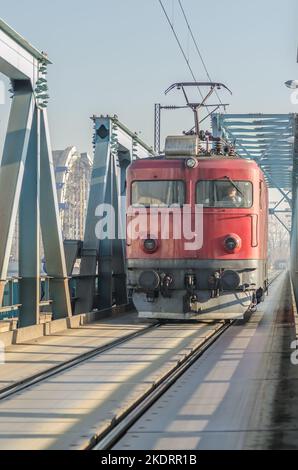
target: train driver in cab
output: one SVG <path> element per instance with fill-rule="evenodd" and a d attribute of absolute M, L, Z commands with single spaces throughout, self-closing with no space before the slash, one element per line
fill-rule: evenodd
<path fill-rule="evenodd" d="M 224 205 L 229 207 L 233 206 L 237 207 L 241 207 L 243 203 L 243 199 L 241 195 L 237 190 L 237 188 L 232 185 L 231 184 L 227 190 L 226 196 L 223 197 L 222 201 L 224 204 Z"/>

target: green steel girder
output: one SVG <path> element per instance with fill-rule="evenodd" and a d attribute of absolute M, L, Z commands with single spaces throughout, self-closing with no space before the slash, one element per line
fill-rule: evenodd
<path fill-rule="evenodd" d="M 263 170 L 269 187 L 278 189 L 283 196 L 292 188 L 293 158 L 293 144 L 289 142 L 289 138 L 294 136 L 294 114 L 215 114 L 212 119 L 213 132 L 221 136 L 234 143 L 237 153 L 243 158 L 254 158 Z"/>
<path fill-rule="evenodd" d="M 0 308 L 3 302 L 5 286 L 9 279 L 8 268 L 14 230 L 19 209 L 19 225 L 20 229 L 19 246 L 19 268 L 20 304 L 19 326 L 27 326 L 38 324 L 42 300 L 40 294 L 40 230 L 42 234 L 47 270 L 51 294 L 52 318 L 56 319 L 71 316 L 71 308 L 65 259 L 59 215 L 49 131 L 45 106 L 40 101 L 35 87 L 43 74 L 42 68 L 50 62 L 44 54 L 39 52 L 0 19 L 0 71 L 12 80 L 13 97 L 0 167 Z"/>

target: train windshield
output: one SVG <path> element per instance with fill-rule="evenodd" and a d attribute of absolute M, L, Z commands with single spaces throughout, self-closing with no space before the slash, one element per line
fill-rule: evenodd
<path fill-rule="evenodd" d="M 161 207 L 167 207 L 175 204 L 182 206 L 185 200 L 185 187 L 183 181 L 169 180 L 154 180 L 152 181 L 134 181 L 132 184 L 132 205 L 142 205 L 146 207 L 152 206 Z"/>
<path fill-rule="evenodd" d="M 196 202 L 206 207 L 247 208 L 251 207 L 253 202 L 253 187 L 251 182 L 247 181 L 217 180 L 207 180 L 203 181 L 198 181 L 196 189 Z"/>

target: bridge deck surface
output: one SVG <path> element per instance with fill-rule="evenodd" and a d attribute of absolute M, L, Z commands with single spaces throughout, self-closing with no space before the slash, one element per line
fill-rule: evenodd
<path fill-rule="evenodd" d="M 6 348 L 5 359 L 5 364 L 0 366 L 0 392 L 1 389 L 35 374 L 39 373 L 89 351 L 97 347 L 103 346 L 117 339 L 142 329 L 148 326 L 144 323 L 140 323 L 137 318 L 137 314 L 135 312 L 127 314 L 121 314 L 117 317 L 108 318 L 76 328 L 68 329 L 52 335 L 42 337 L 20 344 L 13 345 Z"/>

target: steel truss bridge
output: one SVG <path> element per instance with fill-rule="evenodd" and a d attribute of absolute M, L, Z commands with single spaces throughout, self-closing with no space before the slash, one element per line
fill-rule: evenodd
<path fill-rule="evenodd" d="M 63 240 L 59 214 L 59 204 L 55 181 L 50 135 L 47 117 L 47 93 L 46 70 L 51 63 L 47 55 L 38 51 L 5 23 L 0 20 L 0 72 L 9 77 L 12 83 L 13 95 L 9 121 L 0 168 L 0 312 L 19 311 L 19 326 L 39 324 L 41 310 L 51 310 L 53 319 L 66 318 L 76 314 L 126 304 L 124 240 L 99 240 L 94 228 L 98 221 L 97 208 L 100 204 L 111 203 L 118 215 L 117 224 L 124 227 L 125 219 L 126 168 L 132 160 L 154 155 L 154 150 L 120 122 L 116 116 L 93 116 L 94 134 L 94 159 L 91 172 L 90 190 L 84 236 L 81 240 Z M 279 216 L 288 212 L 292 213 L 292 227 L 285 225 L 291 231 L 293 280 L 296 290 L 297 226 L 297 137 L 298 122 L 296 114 L 214 114 L 212 118 L 213 134 L 232 142 L 241 158 L 254 158 L 263 170 L 269 187 L 277 189 L 281 197 L 269 211 L 283 223 Z M 14 229 L 19 213 L 19 265 L 18 276 L 12 278 L 7 275 Z M 47 275 L 40 278 L 40 232 L 44 249 Z M 73 270 L 77 260 L 81 260 L 79 274 L 74 275 Z M 20 287 L 16 296 L 16 283 Z"/>

